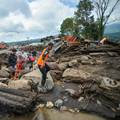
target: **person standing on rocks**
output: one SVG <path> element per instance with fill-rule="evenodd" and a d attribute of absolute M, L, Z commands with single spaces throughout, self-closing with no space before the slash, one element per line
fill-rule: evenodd
<path fill-rule="evenodd" d="M 11 54 L 10 55 L 8 59 L 8 64 L 10 68 L 11 72 L 11 78 L 14 77 L 15 71 L 15 67 L 17 63 L 17 59 L 16 52 L 18 50 L 14 49 L 13 49 Z"/>
<path fill-rule="evenodd" d="M 8 59 L 9 67 L 12 67 L 14 70 L 17 62 L 16 49 L 13 49 L 11 54 L 10 55 Z"/>
<path fill-rule="evenodd" d="M 47 47 L 47 48 L 44 49 L 39 58 L 37 62 L 38 66 L 39 69 L 42 74 L 42 78 L 41 85 L 43 87 L 45 85 L 46 81 L 47 74 L 50 69 L 48 65 L 47 66 L 46 62 L 49 56 L 49 54 L 53 47 L 53 43 L 49 43 Z"/>

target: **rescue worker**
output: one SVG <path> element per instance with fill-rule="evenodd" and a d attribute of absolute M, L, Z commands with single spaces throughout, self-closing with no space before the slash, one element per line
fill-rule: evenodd
<path fill-rule="evenodd" d="M 41 85 L 43 88 L 46 82 L 46 80 L 47 74 L 50 69 L 48 65 L 46 63 L 47 58 L 48 59 L 50 51 L 51 51 L 53 47 L 53 43 L 49 43 L 47 47 L 47 48 L 44 49 L 39 58 L 37 62 L 38 66 L 39 69 L 42 74 L 42 78 Z"/>

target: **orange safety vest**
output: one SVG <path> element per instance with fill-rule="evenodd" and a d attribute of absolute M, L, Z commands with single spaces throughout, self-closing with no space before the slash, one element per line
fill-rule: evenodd
<path fill-rule="evenodd" d="M 37 64 L 42 66 L 46 63 L 45 62 L 49 56 L 49 51 L 46 50 L 48 49 L 46 48 L 45 48 L 39 58 Z M 47 54 L 45 53 L 47 51 Z M 43 59 L 43 57 L 44 57 L 44 58 Z"/>

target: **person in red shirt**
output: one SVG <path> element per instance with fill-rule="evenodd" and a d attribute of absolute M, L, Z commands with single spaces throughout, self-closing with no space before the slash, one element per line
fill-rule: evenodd
<path fill-rule="evenodd" d="M 16 69 L 15 76 L 14 80 L 15 78 L 15 80 L 19 79 L 20 76 L 23 69 L 24 61 L 23 57 L 20 55 L 19 54 L 17 61 Z"/>
<path fill-rule="evenodd" d="M 46 62 L 49 56 L 49 54 L 53 47 L 53 43 L 49 43 L 47 48 L 44 49 L 39 58 L 37 62 L 38 66 L 39 69 L 42 74 L 42 78 L 41 85 L 44 86 L 46 82 L 46 78 L 47 74 L 50 69 Z"/>

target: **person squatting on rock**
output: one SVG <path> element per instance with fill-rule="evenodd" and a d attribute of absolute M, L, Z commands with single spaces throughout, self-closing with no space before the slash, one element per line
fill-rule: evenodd
<path fill-rule="evenodd" d="M 51 51 L 53 47 L 53 43 L 49 43 L 47 47 L 47 48 L 44 49 L 39 58 L 37 62 L 38 66 L 39 69 L 42 74 L 42 78 L 41 85 L 43 87 L 45 85 L 46 81 L 47 74 L 50 69 L 46 62 L 47 58 L 48 59 L 50 51 Z"/>

